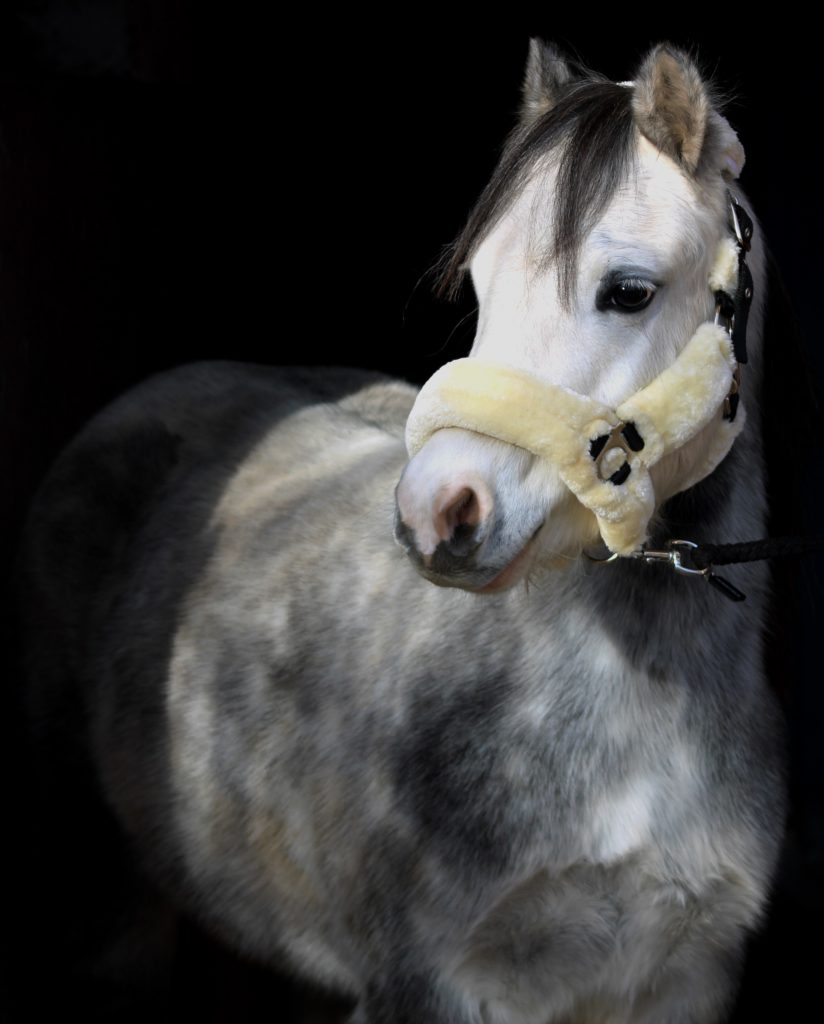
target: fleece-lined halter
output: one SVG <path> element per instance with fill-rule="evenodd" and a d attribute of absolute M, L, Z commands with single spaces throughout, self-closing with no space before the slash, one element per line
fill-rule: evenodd
<path fill-rule="evenodd" d="M 741 206 L 730 196 L 730 226 L 735 235 L 720 242 L 708 283 L 716 298 L 716 321 L 701 324 L 674 362 L 651 382 L 614 409 L 570 389 L 509 366 L 470 357 L 445 364 L 423 385 L 406 424 L 406 445 L 412 458 L 437 429 L 459 426 L 525 449 L 555 466 L 567 487 L 596 517 L 602 539 L 611 551 L 624 557 L 638 552 L 647 537 L 648 525 L 656 504 L 650 469 L 665 456 L 686 444 L 710 424 L 714 424 L 704 458 L 681 485 L 683 491 L 710 474 L 727 454 L 746 419 L 738 395 L 738 364 L 746 362 L 746 321 L 752 298 L 752 278 L 745 259 L 752 238 L 752 222 Z"/>

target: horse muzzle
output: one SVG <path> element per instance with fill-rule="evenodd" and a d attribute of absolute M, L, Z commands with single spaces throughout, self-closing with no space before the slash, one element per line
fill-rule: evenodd
<path fill-rule="evenodd" d="M 435 584 L 490 593 L 516 583 L 528 570 L 536 539 L 547 516 L 546 488 L 542 481 L 526 486 L 534 460 L 530 454 L 473 432 L 442 430 L 431 439 L 426 451 L 409 462 L 396 489 L 395 536 L 420 573 Z"/>

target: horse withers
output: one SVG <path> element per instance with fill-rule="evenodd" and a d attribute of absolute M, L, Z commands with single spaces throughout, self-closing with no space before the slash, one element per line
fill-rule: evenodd
<path fill-rule="evenodd" d="M 717 447 L 730 401 L 680 435 L 665 417 L 684 389 L 668 395 L 624 452 L 626 464 L 592 479 L 598 436 L 581 433 L 581 466 L 551 437 L 544 452 L 517 441 L 533 422 L 512 400 L 510 441 L 466 422 L 445 422 L 406 453 L 417 391 L 376 373 L 203 363 L 153 377 L 100 413 L 66 450 L 41 488 L 30 518 L 24 557 L 31 708 L 56 772 L 78 738 L 137 866 L 175 904 L 251 957 L 353 998 L 352 1024 L 654 1024 L 722 1021 L 734 997 L 745 940 L 762 919 L 781 840 L 785 805 L 779 713 L 765 685 L 762 651 L 767 579 L 763 565 L 738 569 L 746 606 L 726 601 L 709 586 L 627 556 L 599 566 L 589 558 L 623 515 L 621 501 L 597 505 L 643 478 L 640 531 L 659 548 L 673 533 L 719 542 L 763 535 L 766 506 L 758 422 L 765 249 L 756 225 L 747 257 L 753 293 L 736 437 Z M 729 188 L 743 166 L 743 149 L 691 59 L 665 44 L 650 51 L 631 82 L 613 83 L 571 65 L 551 45 L 531 40 L 520 115 L 496 170 L 443 268 L 441 288 L 452 293 L 468 268 L 479 300 L 478 330 L 470 358 L 507 367 L 585 409 L 620 410 L 664 378 L 716 311 L 713 269 L 730 233 Z M 701 367 L 677 378 L 702 396 Z"/>

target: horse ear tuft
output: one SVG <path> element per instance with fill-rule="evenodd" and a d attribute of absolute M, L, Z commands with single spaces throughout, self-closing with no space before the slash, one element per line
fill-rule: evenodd
<path fill-rule="evenodd" d="M 530 123 L 554 107 L 565 88 L 576 77 L 563 53 L 553 43 L 547 43 L 537 37 L 531 37 L 529 45 L 529 50 L 522 88 L 522 97 L 520 111 L 520 119 L 522 126 Z"/>
<path fill-rule="evenodd" d="M 695 174 L 702 156 L 707 128 L 712 112 L 712 102 L 710 92 L 695 64 L 685 52 L 664 43 L 653 48 L 644 60 L 635 77 L 633 95 L 633 112 L 638 129 L 662 151 L 674 159 L 690 174 Z"/>

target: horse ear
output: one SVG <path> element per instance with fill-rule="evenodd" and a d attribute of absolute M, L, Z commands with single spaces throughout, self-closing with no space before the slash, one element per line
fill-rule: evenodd
<path fill-rule="evenodd" d="M 704 156 L 701 161 L 709 168 L 720 171 L 725 181 L 730 182 L 739 177 L 745 162 L 745 151 L 735 132 L 726 119 L 716 111 L 712 111 L 707 128 L 707 137 Z"/>
<path fill-rule="evenodd" d="M 545 42 L 537 37 L 531 37 L 529 44 L 529 50 L 522 88 L 522 98 L 520 110 L 520 120 L 522 125 L 527 125 L 555 106 L 565 86 L 574 80 L 575 76 L 563 54 L 554 44 Z"/>
<path fill-rule="evenodd" d="M 722 173 L 729 180 L 739 175 L 744 161 L 743 149 L 728 122 L 714 110 L 712 93 L 692 59 L 684 52 L 664 43 L 655 47 L 643 61 L 633 84 L 633 111 L 636 123 L 641 132 L 662 151 L 678 162 L 688 173 L 695 175 L 706 168 Z"/>

